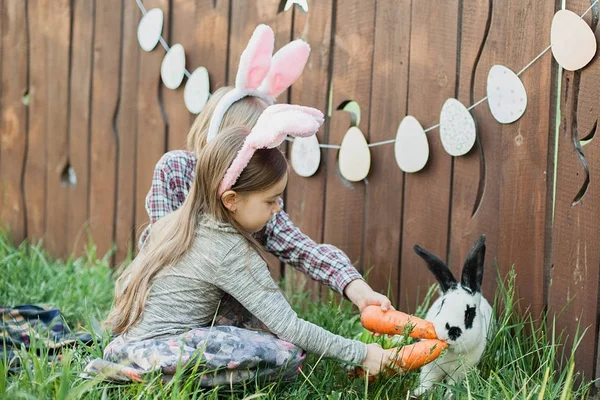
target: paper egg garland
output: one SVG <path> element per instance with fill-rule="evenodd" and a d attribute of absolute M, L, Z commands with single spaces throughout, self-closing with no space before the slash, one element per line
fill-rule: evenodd
<path fill-rule="evenodd" d="M 525 70 L 551 48 L 554 58 L 565 70 L 574 71 L 584 68 L 594 58 L 597 48 L 595 34 L 582 17 L 568 10 L 560 10 L 554 16 L 551 28 L 551 44 L 521 71 Z M 527 93 L 518 75 L 502 65 L 495 65 L 489 70 L 487 84 L 487 97 L 471 106 L 475 107 L 487 99 L 491 113 L 499 123 L 508 124 L 517 121 L 525 112 L 527 105 Z M 197 114 L 202 111 L 210 95 L 209 75 L 205 67 L 198 67 L 191 76 L 185 69 L 185 51 L 179 43 L 170 48 L 163 42 L 167 51 L 161 64 L 161 79 L 168 89 L 178 89 L 186 74 L 189 78 L 183 94 L 186 107 L 191 113 Z M 468 109 L 456 99 L 448 99 L 443 106 L 440 115 L 440 137 L 444 150 L 453 156 L 460 156 L 469 152 L 476 139 L 475 123 Z M 360 108 L 355 101 L 347 101 L 340 107 L 351 115 L 354 126 L 348 130 L 340 146 L 339 159 L 340 172 L 345 179 L 355 182 L 367 177 L 370 167 L 370 148 L 362 132 L 356 127 L 360 120 Z M 420 171 L 428 161 L 429 149 L 426 132 L 414 117 L 408 115 L 399 126 L 395 140 L 382 142 L 374 145 L 395 142 L 396 161 L 401 169 L 406 172 Z M 297 139 L 291 151 L 291 165 L 299 176 L 311 177 L 318 169 L 321 156 L 317 137 Z M 164 13 L 158 8 L 147 11 L 137 2 L 143 15 L 138 25 L 137 38 L 141 48 L 147 52 L 153 51 L 160 41 L 164 22 Z M 284 11 L 288 11 L 296 4 L 308 12 L 308 0 L 287 0 Z"/>

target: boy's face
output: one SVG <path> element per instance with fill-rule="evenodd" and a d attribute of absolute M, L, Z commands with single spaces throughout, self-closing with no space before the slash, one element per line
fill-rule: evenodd
<path fill-rule="evenodd" d="M 237 195 L 235 213 L 233 213 L 233 217 L 238 224 L 248 233 L 254 233 L 259 231 L 272 219 L 275 214 L 281 210 L 279 199 L 286 187 L 288 179 L 287 173 L 282 179 L 269 188 L 263 191 L 239 194 Z"/>

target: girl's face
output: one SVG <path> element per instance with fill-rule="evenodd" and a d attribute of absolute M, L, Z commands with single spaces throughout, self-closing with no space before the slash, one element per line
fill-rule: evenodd
<path fill-rule="evenodd" d="M 238 224 L 248 233 L 254 233 L 259 231 L 272 219 L 275 214 L 281 210 L 279 199 L 286 187 L 288 178 L 287 173 L 283 178 L 268 189 L 264 191 L 236 194 L 235 204 L 230 209 L 233 213 L 233 217 Z"/>

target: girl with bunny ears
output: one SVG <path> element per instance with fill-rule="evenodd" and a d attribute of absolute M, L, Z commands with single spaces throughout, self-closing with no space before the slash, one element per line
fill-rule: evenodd
<path fill-rule="evenodd" d="M 139 246 L 142 247 L 152 227 L 157 221 L 181 207 L 192 186 L 198 156 L 207 142 L 216 137 L 230 131 L 225 128 L 241 125 L 252 128 L 263 111 L 300 76 L 310 53 L 310 46 L 302 40 L 292 41 L 272 55 L 274 47 L 274 34 L 270 27 L 260 24 L 254 32 L 246 48 L 242 53 L 234 87 L 221 88 L 214 93 L 203 110 L 196 119 L 188 135 L 187 151 L 176 150 L 165 154 L 156 165 L 151 188 L 146 198 L 146 208 L 151 223 L 141 236 Z M 298 229 L 283 210 L 283 205 L 280 199 L 279 210 L 261 232 L 252 235 L 265 250 L 314 279 L 327 285 L 353 302 L 361 311 L 368 305 L 379 305 L 384 309 L 391 308 L 390 299 L 372 290 L 342 251 L 330 245 L 316 243 Z M 259 328 L 260 324 L 248 318 L 248 314 L 232 302 L 231 312 L 224 307 L 216 323 L 246 327 Z"/>
<path fill-rule="evenodd" d="M 115 335 L 119 335 L 105 348 L 103 360 L 95 360 L 85 368 L 87 372 L 99 372 L 115 378 L 142 379 L 143 374 L 156 370 L 171 376 L 178 367 L 189 368 L 197 367 L 202 373 L 199 384 L 206 386 L 242 382 L 256 378 L 283 379 L 295 377 L 307 351 L 354 364 L 361 364 L 375 374 L 390 361 L 393 350 L 384 350 L 377 344 L 369 345 L 335 335 L 315 325 L 298 318 L 273 280 L 253 234 L 261 230 L 279 210 L 278 199 L 287 184 L 288 167 L 286 159 L 277 148 L 288 134 L 298 137 L 306 137 L 316 133 L 323 121 L 323 114 L 314 108 L 286 105 L 274 105 L 266 109 L 250 133 L 246 127 L 229 128 L 209 143 L 201 152 L 190 192 L 181 208 L 158 221 L 143 249 L 118 282 L 114 308 L 107 319 Z M 213 319 L 225 294 L 232 296 L 263 323 L 270 332 L 248 330 L 231 326 L 212 326 Z"/>

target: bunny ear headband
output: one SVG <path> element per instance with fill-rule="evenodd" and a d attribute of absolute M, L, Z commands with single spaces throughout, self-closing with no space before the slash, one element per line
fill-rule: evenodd
<path fill-rule="evenodd" d="M 250 161 L 255 151 L 259 149 L 274 148 L 280 145 L 288 135 L 295 137 L 306 137 L 316 134 L 324 120 L 323 114 L 318 110 L 310 107 L 284 104 L 269 106 L 260 116 L 255 126 L 248 135 L 232 164 L 226 172 L 218 190 L 219 197 L 233 186 Z"/>
<path fill-rule="evenodd" d="M 295 40 L 281 48 L 276 54 L 272 55 L 274 47 L 274 33 L 268 25 L 260 24 L 255 30 L 246 48 L 241 55 L 234 89 L 225 95 L 217 104 L 209 125 L 207 141 L 211 141 L 217 134 L 224 116 L 226 112 L 232 104 L 246 96 L 255 96 L 263 99 L 269 104 L 273 104 L 276 97 L 283 92 L 295 82 L 301 74 L 307 61 L 310 51 L 310 46 L 301 39 Z"/>

